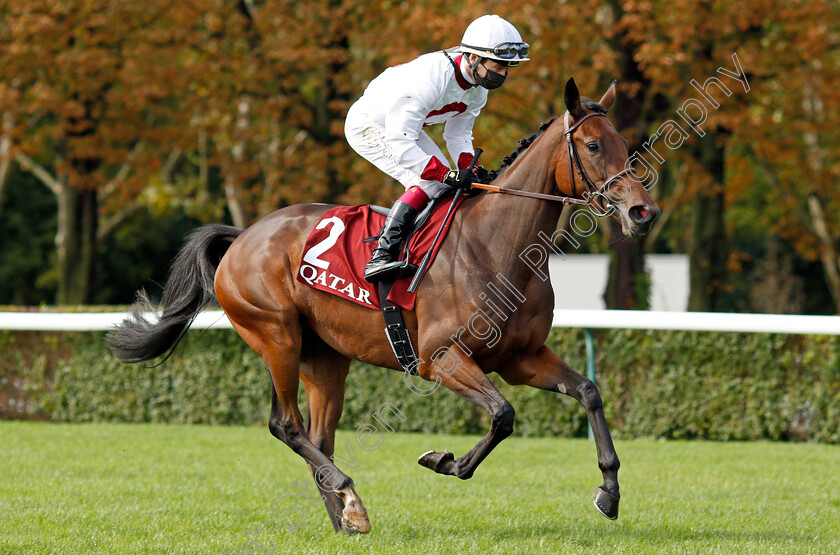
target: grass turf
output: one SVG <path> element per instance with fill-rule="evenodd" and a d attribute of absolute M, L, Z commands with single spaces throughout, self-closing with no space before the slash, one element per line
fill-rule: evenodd
<path fill-rule="evenodd" d="M 619 521 L 607 521 L 591 504 L 600 479 L 593 443 L 585 440 L 511 438 L 502 443 L 469 481 L 438 475 L 415 464 L 417 456 L 429 449 L 449 449 L 460 455 L 473 446 L 478 437 L 387 433 L 376 451 L 362 451 L 351 433 L 339 433 L 337 455 L 351 459 L 346 442 L 353 448 L 355 470 L 344 464 L 367 508 L 374 530 L 367 536 L 334 535 L 323 508 L 313 504 L 296 492 L 296 482 L 314 492 L 305 463 L 261 428 L 157 425 L 90 424 L 86 425 L 0 422 L 0 553 L 580 553 L 840 553 L 840 446 L 805 444 L 620 441 L 622 500 Z"/>

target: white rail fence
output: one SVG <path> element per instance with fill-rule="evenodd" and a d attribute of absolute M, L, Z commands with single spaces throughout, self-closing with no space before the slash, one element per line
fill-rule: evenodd
<path fill-rule="evenodd" d="M 39 312 L 0 312 L 0 330 L 41 331 L 107 331 L 112 329 L 129 315 L 125 312 L 93 313 L 61 313 Z M 191 327 L 195 329 L 214 329 L 218 328 L 231 329 L 231 323 L 222 311 L 206 311 L 199 314 Z M 157 315 L 148 315 L 151 319 Z"/>
<path fill-rule="evenodd" d="M 596 382 L 595 350 L 592 329 L 629 329 L 674 330 L 831 335 L 840 335 L 840 316 L 814 316 L 714 313 L 599 310 L 567 310 L 559 309 L 554 311 L 553 326 L 561 328 L 584 328 L 586 332 L 586 376 Z M 0 312 L 0 330 L 45 331 L 103 331 L 112 329 L 128 315 L 124 312 L 106 313 L 70 313 Z M 228 329 L 233 328 L 223 311 L 206 311 L 198 315 L 191 327 L 195 329 Z M 594 438 L 589 427 L 589 440 Z"/>
<path fill-rule="evenodd" d="M 840 335 L 840 316 L 816 316 L 718 313 L 599 310 L 555 310 L 553 323 L 556 328 L 682 330 L 732 332 L 831 335 Z M 4 312 L 0 312 L 0 330 L 45 331 L 99 331 L 112 329 L 126 317 L 125 312 L 94 313 Z M 192 327 L 196 329 L 231 329 L 231 324 L 222 311 L 205 311 L 198 316 Z"/>

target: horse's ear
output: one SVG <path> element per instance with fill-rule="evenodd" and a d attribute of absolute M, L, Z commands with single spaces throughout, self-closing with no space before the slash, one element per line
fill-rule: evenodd
<path fill-rule="evenodd" d="M 565 104 L 572 117 L 579 117 L 583 115 L 583 110 L 581 104 L 579 91 L 573 78 L 570 78 L 565 85 L 564 98 Z"/>
<path fill-rule="evenodd" d="M 599 103 L 606 111 L 612 106 L 615 101 L 616 97 L 616 88 L 617 80 L 614 80 L 611 84 L 608 89 L 604 94 Z"/>

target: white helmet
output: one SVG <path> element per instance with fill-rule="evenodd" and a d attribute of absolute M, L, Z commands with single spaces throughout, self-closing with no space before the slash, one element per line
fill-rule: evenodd
<path fill-rule="evenodd" d="M 475 20 L 467 27 L 461 42 L 461 51 L 476 54 L 482 57 L 492 59 L 506 65 L 513 66 L 522 61 L 528 61 L 527 55 L 529 50 L 529 45 L 522 41 L 521 35 L 513 25 L 498 15 L 484 15 Z"/>

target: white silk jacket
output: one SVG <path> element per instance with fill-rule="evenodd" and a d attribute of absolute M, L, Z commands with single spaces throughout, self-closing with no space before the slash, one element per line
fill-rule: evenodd
<path fill-rule="evenodd" d="M 371 82 L 354 107 L 364 113 L 371 120 L 384 128 L 384 139 L 399 165 L 426 180 L 442 181 L 449 168 L 446 160 L 440 160 L 421 149 L 417 142 L 424 126 L 445 123 L 443 137 L 450 155 L 460 169 L 467 167 L 474 153 L 472 132 L 475 119 L 486 104 L 488 91 L 468 81 L 465 73 L 466 61 L 458 52 L 448 57 L 443 51 L 423 55 L 407 63 L 388 68 Z"/>

